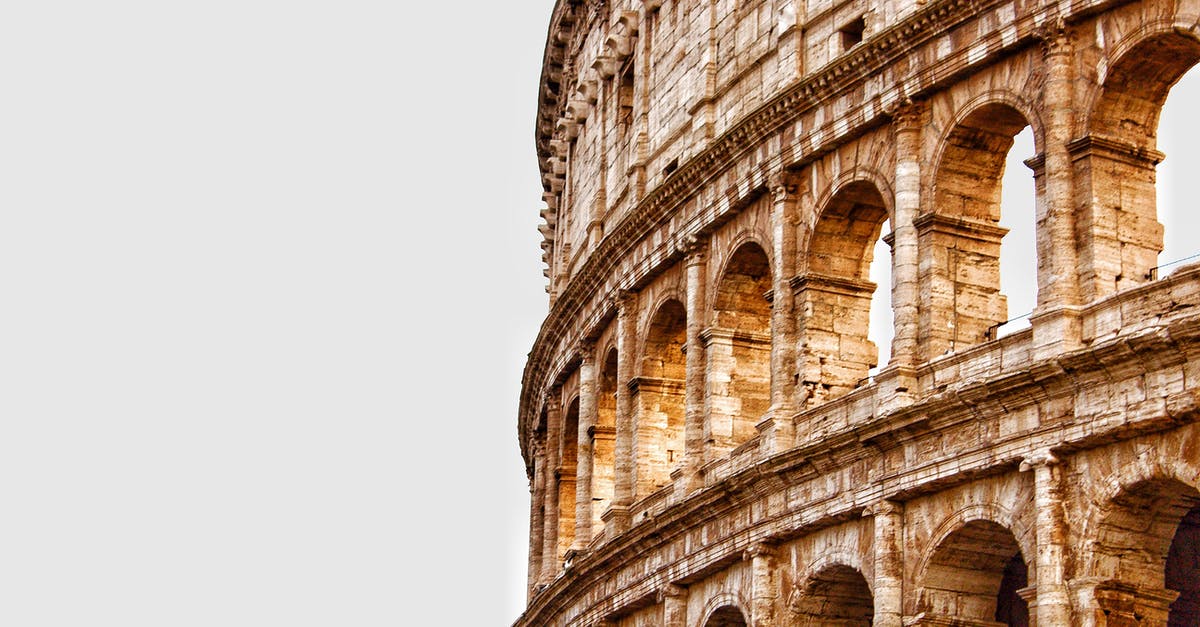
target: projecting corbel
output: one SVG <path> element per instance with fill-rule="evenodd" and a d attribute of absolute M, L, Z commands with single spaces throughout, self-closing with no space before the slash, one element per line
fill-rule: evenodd
<path fill-rule="evenodd" d="M 556 123 L 556 131 L 561 132 L 564 137 L 569 140 L 578 136 L 578 125 L 576 121 L 572 119 L 564 117 L 565 118 L 559 118 Z"/>
<path fill-rule="evenodd" d="M 619 60 L 609 55 L 603 54 L 598 56 L 593 63 L 592 67 L 600 78 L 605 79 L 610 79 L 614 77 L 619 67 Z"/>

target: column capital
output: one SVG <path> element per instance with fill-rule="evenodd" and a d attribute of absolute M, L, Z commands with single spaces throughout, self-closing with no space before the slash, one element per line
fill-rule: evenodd
<path fill-rule="evenodd" d="M 547 394 L 544 403 L 548 412 L 558 412 L 561 408 L 560 389 L 556 387 L 551 389 Z"/>
<path fill-rule="evenodd" d="M 773 173 L 768 176 L 768 181 L 767 186 L 775 202 L 782 202 L 795 197 L 799 188 L 798 178 L 796 174 L 786 170 L 782 170 Z"/>
<path fill-rule="evenodd" d="M 892 127 L 894 132 L 911 131 L 918 131 L 925 125 L 925 119 L 928 108 L 923 100 L 904 97 L 884 107 L 884 113 L 892 118 Z"/>
<path fill-rule="evenodd" d="M 677 598 L 686 597 L 688 593 L 687 587 L 678 584 L 670 583 L 662 587 L 657 593 L 657 599 L 660 603 L 669 598 Z"/>
<path fill-rule="evenodd" d="M 863 515 L 873 517 L 889 515 L 903 515 L 904 507 L 903 503 L 887 499 L 883 499 L 865 507 L 863 511 Z"/>
<path fill-rule="evenodd" d="M 1061 464 L 1063 461 L 1050 451 L 1043 451 L 1026 456 L 1021 462 L 1019 468 L 1019 472 L 1025 472 L 1043 467 L 1053 467 Z"/>
<path fill-rule="evenodd" d="M 1039 41 L 1044 56 L 1049 57 L 1059 55 L 1070 55 L 1073 51 L 1073 33 L 1063 18 L 1059 16 L 1035 28 L 1032 33 L 1033 37 Z"/>
<path fill-rule="evenodd" d="M 583 339 L 578 341 L 575 347 L 575 351 L 583 362 L 592 362 L 595 358 L 595 342 L 590 339 Z"/>
<path fill-rule="evenodd" d="M 760 557 L 773 558 L 778 554 L 777 548 L 774 544 L 766 542 L 756 542 L 742 552 L 743 561 L 750 561 L 756 558 Z"/>
<path fill-rule="evenodd" d="M 637 296 L 637 292 L 625 289 L 618 289 L 609 299 L 610 303 L 617 311 L 619 315 L 629 310 L 636 302 Z"/>
<path fill-rule="evenodd" d="M 694 265 L 705 262 L 708 246 L 708 237 L 703 235 L 691 235 L 682 239 L 679 245 L 679 249 L 686 255 L 686 265 Z"/>

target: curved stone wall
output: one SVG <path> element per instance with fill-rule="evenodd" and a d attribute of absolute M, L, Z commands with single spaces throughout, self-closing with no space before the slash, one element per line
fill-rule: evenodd
<path fill-rule="evenodd" d="M 519 625 L 1010 625 L 1195 624 L 1200 618 L 1200 429 L 1196 423 L 1200 365 L 1200 266 L 1158 278 L 1155 267 L 1162 240 L 1154 189 L 1158 113 L 1173 83 L 1200 59 L 1200 0 L 1124 2 L 685 0 L 605 1 L 559 2 L 551 21 L 539 100 L 537 144 L 546 189 L 543 234 L 551 308 L 526 367 L 517 428 L 531 483 L 530 603 Z M 1036 190 L 1037 305 L 1029 329 L 1003 336 L 997 330 L 1011 316 L 999 284 L 1001 177 L 1014 136 L 1031 127 L 1037 154 L 1026 162 Z M 893 338 L 886 364 L 868 332 L 871 302 L 890 293 Z M 880 237 L 890 249 L 891 286 L 874 286 L 867 270 Z"/>

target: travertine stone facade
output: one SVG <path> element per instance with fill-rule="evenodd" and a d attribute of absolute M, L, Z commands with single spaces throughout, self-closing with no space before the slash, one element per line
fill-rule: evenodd
<path fill-rule="evenodd" d="M 1163 232 L 1155 211 L 1156 122 L 1169 88 L 1200 59 L 1200 0 L 559 0 L 551 21 L 538 106 L 537 147 L 546 192 L 543 233 L 551 309 L 530 355 L 521 399 L 518 433 L 531 485 L 529 604 L 519 626 L 709 627 L 739 625 L 1200 626 L 1200 265 L 1157 276 Z M 1030 126 L 1038 154 L 1027 161 L 1036 190 L 1037 304 L 1029 329 L 998 338 L 997 329 L 1011 314 L 999 281 L 1001 177 L 1013 137 Z M 891 247 L 893 337 L 887 364 L 868 334 L 874 286 L 868 273 L 878 239 Z"/>

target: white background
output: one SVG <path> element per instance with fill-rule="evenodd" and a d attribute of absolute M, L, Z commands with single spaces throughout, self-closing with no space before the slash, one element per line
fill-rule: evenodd
<path fill-rule="evenodd" d="M 0 624 L 18 626 L 508 625 L 524 607 L 528 491 L 515 433 L 520 370 L 546 308 L 537 226 L 541 192 L 532 144 L 537 85 L 551 1 L 427 3 L 369 1 L 45 2 L 10 3 L 0 14 Z M 1167 212 L 1169 259 L 1196 252 L 1195 227 L 1172 229 Z M 1177 158 L 1164 178 L 1168 197 L 1188 198 L 1189 162 Z M 1165 152 L 1199 152 L 1181 124 L 1161 144 Z"/>

